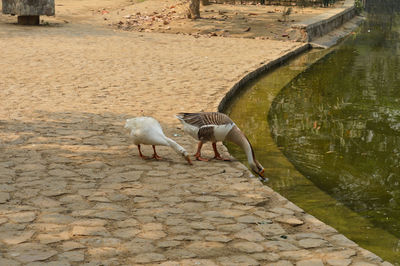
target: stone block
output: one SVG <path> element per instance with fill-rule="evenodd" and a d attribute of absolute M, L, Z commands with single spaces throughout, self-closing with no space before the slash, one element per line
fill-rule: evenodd
<path fill-rule="evenodd" d="M 2 12 L 5 14 L 11 14 L 21 16 L 37 16 L 44 15 L 51 16 L 55 15 L 55 4 L 54 0 L 35 0 L 37 1 L 29 0 L 2 0 Z"/>

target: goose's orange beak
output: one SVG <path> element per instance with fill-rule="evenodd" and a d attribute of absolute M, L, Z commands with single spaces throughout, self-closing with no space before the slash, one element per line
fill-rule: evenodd
<path fill-rule="evenodd" d="M 264 171 L 266 170 L 262 169 L 258 174 L 262 177 L 264 177 Z"/>

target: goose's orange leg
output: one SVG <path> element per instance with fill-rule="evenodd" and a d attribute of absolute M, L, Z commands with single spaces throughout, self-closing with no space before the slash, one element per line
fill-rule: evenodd
<path fill-rule="evenodd" d="M 163 158 L 159 156 L 156 151 L 155 146 L 156 145 L 152 145 L 154 153 L 153 154 L 152 158 L 157 159 L 155 160 L 160 160 Z"/>
<path fill-rule="evenodd" d="M 221 157 L 218 151 L 217 150 L 216 144 L 214 141 L 212 144 L 213 149 L 215 154 L 214 159 L 226 161 L 230 161 L 230 159 L 229 158 L 225 158 Z"/>
<path fill-rule="evenodd" d="M 143 155 L 141 151 L 141 149 L 140 145 L 141 144 L 137 145 L 139 153 L 139 156 L 143 159 L 148 159 L 148 157 Z"/>
<path fill-rule="evenodd" d="M 196 154 L 193 156 L 197 159 L 195 160 L 204 161 L 209 161 L 208 159 L 201 157 L 201 150 L 203 143 L 200 141 L 198 144 L 198 148 Z"/>

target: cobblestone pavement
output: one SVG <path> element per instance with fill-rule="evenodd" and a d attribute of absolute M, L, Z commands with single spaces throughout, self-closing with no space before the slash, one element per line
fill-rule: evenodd
<path fill-rule="evenodd" d="M 154 116 L 162 122 L 166 132 L 191 152 L 195 149 L 196 142 L 183 134 L 173 116 L 177 112 L 184 111 L 215 110 L 218 103 L 234 82 L 262 63 L 268 62 L 298 47 L 298 43 L 254 40 L 214 38 L 195 38 L 187 36 L 152 34 L 124 33 L 89 26 L 67 24 L 36 27 L 19 27 L 0 20 L 0 102 L 0 265 L 240 265 L 312 266 L 323 265 L 347 266 L 390 265 L 300 209 L 251 176 L 248 170 L 238 162 L 194 162 L 193 166 L 187 165 L 183 159 L 168 148 L 158 148 L 163 161 L 142 161 L 123 128 L 125 118 L 144 114 Z M 149 154 L 152 148 L 144 147 L 144 153 Z M 205 154 L 211 156 L 208 144 Z"/>

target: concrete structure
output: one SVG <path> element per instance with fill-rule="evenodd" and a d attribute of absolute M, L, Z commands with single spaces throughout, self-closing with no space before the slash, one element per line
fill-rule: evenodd
<path fill-rule="evenodd" d="M 38 25 L 40 21 L 39 19 L 40 15 L 54 16 L 55 12 L 55 5 L 54 0 L 40 0 L 36 1 L 26 0 L 2 0 L 2 10 L 3 14 L 7 14 L 18 15 L 18 24 L 29 25 Z"/>
<path fill-rule="evenodd" d="M 310 42 L 317 38 L 322 36 L 339 27 L 351 19 L 356 15 L 356 9 L 354 5 L 354 0 L 346 0 L 341 8 L 337 8 L 330 10 L 325 13 L 321 14 L 301 23 L 292 25 L 292 28 L 300 31 L 303 37 L 303 41 Z"/>

